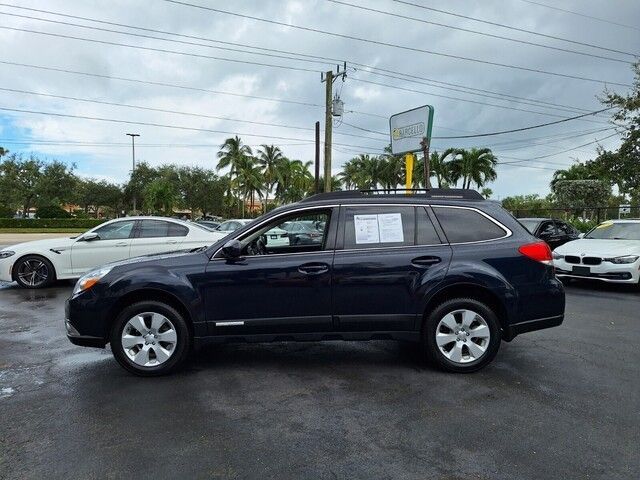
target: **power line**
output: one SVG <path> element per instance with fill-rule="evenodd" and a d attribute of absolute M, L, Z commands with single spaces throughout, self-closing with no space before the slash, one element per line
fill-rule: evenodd
<path fill-rule="evenodd" d="M 260 54 L 280 58 L 324 64 L 328 62 L 340 62 L 344 61 L 336 58 L 313 55 L 234 42 L 222 41 L 205 37 L 181 34 L 164 30 L 153 29 L 74 15 L 67 14 L 46 10 L 2 4 L 0 5 L 14 8 L 87 21 L 101 24 L 112 25 L 166 35 L 170 35 L 221 44 L 253 49 L 262 52 L 271 52 L 285 55 L 274 55 L 225 47 L 221 47 L 191 42 L 177 42 L 182 43 L 255 55 Z M 572 112 L 589 110 L 533 99 L 529 99 L 508 94 L 451 83 L 416 76 L 355 62 L 349 62 L 350 64 L 365 68 L 367 73 L 394 78 L 401 76 L 403 80 L 443 89 L 456 91 L 470 95 L 485 96 L 490 95 L 501 101 L 503 96 L 517 102 L 535 106 L 542 105 L 568 110 Z M 99 28 L 67 22 L 61 22 L 35 17 L 0 12 L 0 14 L 15 16 L 49 22 L 127 35 L 137 36 L 133 33 Z M 174 40 L 144 35 L 137 35 L 138 36 L 166 41 Z M 392 74 L 398 76 L 385 75 Z"/>
<path fill-rule="evenodd" d="M 640 28 L 630 25 L 614 21 L 577 12 L 573 11 L 550 5 L 543 3 L 530 0 L 520 0 L 520 1 L 531 4 L 555 10 L 589 19 L 622 27 L 636 30 L 640 30 Z"/>
<path fill-rule="evenodd" d="M 121 147 L 130 148 L 132 144 L 123 142 L 110 142 L 66 141 L 46 141 L 28 140 L 6 139 L 0 138 L 0 144 L 9 145 L 23 145 L 46 146 L 84 147 L 107 147 L 111 148 Z M 136 147 L 163 148 L 219 148 L 220 144 L 187 144 L 165 143 L 137 143 Z M 278 143 L 278 146 L 304 146 L 316 143 L 311 141 L 310 142 Z M 249 146 L 256 147 L 261 146 L 261 144 L 249 144 Z"/>
<path fill-rule="evenodd" d="M 113 123 L 166 128 L 190 131 L 242 136 L 247 137 L 267 138 L 281 140 L 299 141 L 308 142 L 310 139 L 269 135 L 265 135 L 250 133 L 245 133 L 193 127 L 188 127 L 175 125 L 171 125 L 149 122 L 145 122 L 117 119 L 79 115 L 65 114 L 24 109 L 20 109 L 5 107 L 0 107 L 0 111 L 53 116 L 57 117 L 99 121 Z M 337 145 L 368 149 L 377 147 L 335 143 Z"/>
<path fill-rule="evenodd" d="M 607 84 L 628 87 L 632 85 L 593 78 L 548 71 L 521 66 L 488 61 L 475 58 L 445 53 L 403 45 L 396 44 L 323 30 L 315 28 L 296 25 L 249 15 L 186 2 L 177 0 L 161 0 L 170 3 L 195 8 L 258 21 L 277 25 L 295 29 L 327 35 L 378 45 L 385 46 L 415 52 L 427 54 L 488 65 L 554 76 L 603 84 Z"/>
<path fill-rule="evenodd" d="M 507 41 L 533 46 L 584 56 L 622 63 L 628 64 L 632 64 L 633 62 L 601 55 L 548 45 L 538 43 L 479 31 L 465 28 L 422 19 L 364 6 L 354 4 L 339 0 L 327 0 L 329 2 L 362 10 L 422 23 L 451 29 Z"/>
<path fill-rule="evenodd" d="M 192 57 L 236 63 L 275 68 L 287 70 L 306 72 L 318 73 L 318 70 L 314 70 L 300 67 L 296 67 L 243 60 L 221 57 L 179 51 L 159 48 L 141 46 L 115 42 L 61 34 L 11 27 L 0 25 L 0 29 L 30 33 L 40 35 L 81 41 L 106 45 L 123 47 L 155 52 L 162 53 L 167 53 Z"/>
<path fill-rule="evenodd" d="M 458 101 L 476 104 L 491 107 L 536 114 L 560 118 L 569 118 L 565 116 L 551 113 L 518 108 L 506 105 L 501 105 L 462 98 L 439 94 L 422 90 L 418 90 L 405 87 L 366 80 L 351 76 L 350 79 L 360 82 L 371 84 L 404 91 L 429 95 L 434 97 L 438 97 Z"/>
<path fill-rule="evenodd" d="M 212 119 L 274 127 L 281 128 L 309 131 L 314 131 L 314 128 L 249 120 L 189 112 L 185 112 L 167 109 L 163 109 L 138 105 L 113 102 L 90 99 L 78 97 L 67 96 L 16 89 L 0 87 L 0 91 L 2 91 L 54 98 L 89 103 L 129 108 L 155 112 L 166 113 Z M 382 141 L 379 139 L 375 139 L 367 136 L 337 132 L 337 134 L 345 136 Z"/>
<path fill-rule="evenodd" d="M 426 10 L 469 20 L 493 26 L 495 26 L 520 32 L 552 39 L 583 46 L 626 55 L 636 58 L 637 54 L 627 52 L 598 45 L 574 40 L 557 36 L 512 26 L 465 15 L 410 2 L 405 0 L 390 0 L 394 2 L 419 8 Z"/>

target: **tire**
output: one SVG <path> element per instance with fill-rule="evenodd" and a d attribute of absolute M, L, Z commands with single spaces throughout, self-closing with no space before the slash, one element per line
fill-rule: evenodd
<path fill-rule="evenodd" d="M 474 299 L 462 298 L 457 298 L 442 303 L 431 312 L 426 319 L 423 330 L 423 343 L 425 347 L 427 357 L 440 368 L 448 372 L 461 373 L 469 373 L 479 370 L 491 362 L 497 353 L 501 342 L 501 331 L 496 314 L 485 304 Z"/>
<path fill-rule="evenodd" d="M 56 272 L 51 262 L 44 257 L 37 255 L 28 255 L 19 259 L 13 266 L 13 277 L 20 287 L 31 289 L 36 289 L 48 287 L 56 281 Z"/>
<path fill-rule="evenodd" d="M 112 328 L 110 338 L 112 353 L 120 365 L 128 371 L 139 376 L 159 376 L 173 372 L 183 366 L 189 355 L 192 343 L 191 333 L 184 317 L 174 308 L 164 303 L 157 301 L 143 301 L 131 305 L 122 310 L 115 321 Z"/>

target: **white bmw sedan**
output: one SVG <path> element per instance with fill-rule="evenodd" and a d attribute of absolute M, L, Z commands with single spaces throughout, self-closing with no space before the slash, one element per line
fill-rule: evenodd
<path fill-rule="evenodd" d="M 71 279 L 80 277 L 85 273 L 101 265 L 143 255 L 200 247 L 212 244 L 224 236 L 223 232 L 213 232 L 197 224 L 164 217 L 126 217 L 106 222 L 76 237 L 50 239 L 27 242 L 0 249 L 0 281 L 15 281 L 21 286 L 27 288 L 41 288 L 49 285 L 57 279 Z"/>
<path fill-rule="evenodd" d="M 611 282 L 633 284 L 640 284 L 640 220 L 613 220 L 604 222 L 587 233 L 583 238 L 569 242 L 555 249 L 553 255 L 556 272 L 559 277 L 582 278 Z"/>

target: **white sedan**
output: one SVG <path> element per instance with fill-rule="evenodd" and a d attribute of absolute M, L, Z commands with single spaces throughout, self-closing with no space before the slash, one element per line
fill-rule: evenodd
<path fill-rule="evenodd" d="M 106 222 L 77 237 L 49 239 L 27 242 L 0 249 L 0 281 L 16 281 L 21 286 L 27 288 L 41 288 L 49 285 L 57 279 L 71 279 L 80 277 L 85 273 L 101 265 L 143 255 L 193 248 L 212 244 L 225 236 L 222 232 L 213 232 L 197 224 L 163 217 L 126 217 Z"/>
<path fill-rule="evenodd" d="M 635 284 L 640 284 L 640 220 L 614 220 L 603 222 L 586 234 L 583 238 L 569 242 L 555 249 L 553 255 L 557 275 L 561 277 L 593 279 L 608 282 Z"/>

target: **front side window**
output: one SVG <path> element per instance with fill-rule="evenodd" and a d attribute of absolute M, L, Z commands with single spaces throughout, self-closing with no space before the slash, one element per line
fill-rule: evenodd
<path fill-rule="evenodd" d="M 558 222 L 556 223 L 559 233 L 566 235 L 573 235 L 577 232 L 576 231 L 573 226 L 563 222 Z"/>
<path fill-rule="evenodd" d="M 488 218 L 475 210 L 465 208 L 439 207 L 434 207 L 436 216 L 450 243 L 462 243 L 482 241 L 501 238 L 508 234 L 505 230 Z"/>
<path fill-rule="evenodd" d="M 553 222 L 547 221 L 548 222 L 543 222 L 540 228 L 538 236 L 542 237 L 549 237 L 555 235 L 556 230 Z"/>
<path fill-rule="evenodd" d="M 415 216 L 414 207 L 410 206 L 368 207 L 345 207 L 344 249 L 355 249 L 388 247 L 411 246 L 415 244 Z"/>
<path fill-rule="evenodd" d="M 331 210 L 323 209 L 296 213 L 286 216 L 282 216 L 272 220 L 240 240 L 243 246 L 243 252 L 246 256 L 292 253 L 301 253 L 325 250 L 328 230 L 324 227 L 329 224 Z M 301 225 L 307 222 L 317 226 L 314 228 L 305 228 Z"/>
<path fill-rule="evenodd" d="M 92 232 L 98 234 L 100 240 L 111 240 L 126 239 L 130 237 L 135 221 L 131 220 L 125 221 L 114 222 L 103 226 Z"/>

